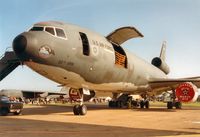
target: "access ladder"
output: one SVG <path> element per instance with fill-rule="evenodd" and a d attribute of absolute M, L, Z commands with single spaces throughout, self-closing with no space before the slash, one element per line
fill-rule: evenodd
<path fill-rule="evenodd" d="M 11 72 L 19 65 L 20 65 L 20 63 L 19 59 L 18 59 L 13 51 L 7 51 L 0 59 L 0 81 L 2 80 Z"/>

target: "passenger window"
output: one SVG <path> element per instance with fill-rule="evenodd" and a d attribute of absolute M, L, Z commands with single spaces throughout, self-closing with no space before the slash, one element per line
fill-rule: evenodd
<path fill-rule="evenodd" d="M 66 38 L 64 31 L 61 29 L 56 28 L 56 33 L 58 37 Z"/>
<path fill-rule="evenodd" d="M 55 35 L 54 29 L 51 27 L 47 27 L 46 26 L 45 31 L 53 35 Z"/>
<path fill-rule="evenodd" d="M 43 31 L 44 29 L 44 27 L 34 27 L 29 30 L 31 31 Z"/>

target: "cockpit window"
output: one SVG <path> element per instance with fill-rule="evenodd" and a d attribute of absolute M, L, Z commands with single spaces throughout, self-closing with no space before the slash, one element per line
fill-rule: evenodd
<path fill-rule="evenodd" d="M 55 35 L 54 28 L 50 27 L 47 27 L 46 26 L 45 31 L 51 33 L 49 34 Z"/>
<path fill-rule="evenodd" d="M 58 37 L 66 38 L 64 31 L 62 29 L 56 28 L 56 33 Z"/>
<path fill-rule="evenodd" d="M 44 27 L 34 27 L 29 30 L 31 31 L 43 31 L 44 29 Z"/>
<path fill-rule="evenodd" d="M 47 33 L 52 35 L 58 38 L 61 38 L 67 40 L 67 38 L 63 29 L 54 27 L 52 26 L 34 26 L 28 31 L 42 31 L 47 32 Z"/>

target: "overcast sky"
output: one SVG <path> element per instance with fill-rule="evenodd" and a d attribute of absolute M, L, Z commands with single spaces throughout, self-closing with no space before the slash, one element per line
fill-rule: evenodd
<path fill-rule="evenodd" d="M 12 46 L 12 40 L 20 33 L 31 27 L 33 23 L 51 20 L 62 21 L 74 24 L 91 29 L 105 36 L 119 27 L 126 26 L 135 26 L 144 36 L 144 38 L 134 39 L 130 40 L 123 45 L 124 48 L 150 62 L 152 58 L 159 55 L 162 41 L 167 41 L 167 62 L 171 69 L 170 77 L 200 76 L 200 53 L 199 55 L 200 47 L 200 0 L 169 0 L 165 1 L 157 0 L 84 0 L 10 0 L 3 0 L 0 5 L 0 56 L 4 53 L 6 48 Z M 51 81 L 30 70 L 29 68 L 20 66 L 2 81 L 0 83 L 0 89 L 7 89 L 50 90 L 60 90 L 57 87 L 58 84 Z"/>

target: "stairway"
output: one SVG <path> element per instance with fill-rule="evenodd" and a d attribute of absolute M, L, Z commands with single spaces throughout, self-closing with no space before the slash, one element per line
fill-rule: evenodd
<path fill-rule="evenodd" d="M 5 54 L 1 57 L 0 62 L 0 81 L 2 80 L 11 72 L 19 65 L 20 65 L 20 63 L 19 59 L 18 59 L 13 51 L 9 51 L 5 52 Z"/>

